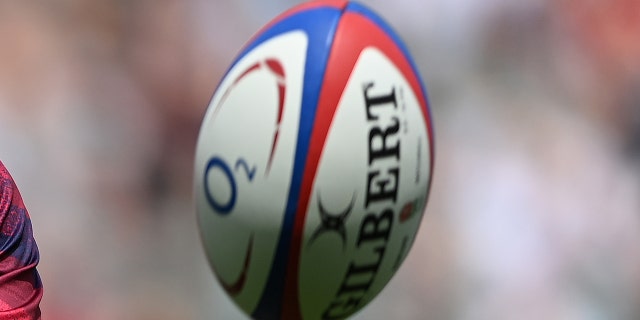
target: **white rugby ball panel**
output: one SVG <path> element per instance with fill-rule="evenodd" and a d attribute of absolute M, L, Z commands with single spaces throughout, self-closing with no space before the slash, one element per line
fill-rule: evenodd
<path fill-rule="evenodd" d="M 199 147 L 196 156 L 196 177 L 203 177 L 206 181 L 201 189 L 196 185 L 199 224 L 206 253 L 221 282 L 232 283 L 236 281 L 242 271 L 249 242 L 253 236 L 251 264 L 247 276 L 247 288 L 234 297 L 239 304 L 250 309 L 254 307 L 261 295 L 272 261 L 287 200 L 297 136 L 304 68 L 306 60 L 307 38 L 305 32 L 293 31 L 268 40 L 241 58 L 227 74 L 216 92 L 205 116 L 198 143 Z M 212 196 L 224 205 L 229 201 L 231 183 L 218 164 L 206 173 L 207 163 L 213 158 L 221 158 L 232 172 L 236 190 L 236 198 L 232 214 L 216 212 L 207 199 L 204 185 L 208 185 Z M 281 64 L 285 76 L 279 78 L 266 64 L 267 59 Z M 279 86 L 281 82 L 286 87 L 281 117 L 279 122 L 280 105 Z M 277 133 L 277 145 L 273 143 Z"/>
<path fill-rule="evenodd" d="M 311 315 L 324 313 L 345 282 L 361 285 L 363 290 L 348 297 L 358 297 L 363 305 L 375 297 L 390 279 L 406 256 L 415 236 L 425 204 L 425 190 L 428 185 L 429 151 L 427 128 L 422 118 L 418 100 L 403 75 L 385 55 L 372 46 L 362 52 L 354 68 L 341 98 L 324 147 L 308 208 L 300 276 L 302 313 Z M 395 191 L 396 196 L 367 203 L 368 196 Z M 370 151 L 395 150 L 399 151 L 370 161 Z M 378 105 L 367 106 L 366 98 L 389 98 Z M 355 272 L 349 277 L 348 268 L 369 268 L 356 276 Z M 384 218 L 384 210 L 391 212 L 389 221 Z M 403 210 L 412 211 L 402 216 Z M 377 119 L 367 119 L 370 115 Z"/>

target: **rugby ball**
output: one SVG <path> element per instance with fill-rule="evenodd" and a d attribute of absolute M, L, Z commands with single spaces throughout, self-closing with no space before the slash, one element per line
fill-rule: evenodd
<path fill-rule="evenodd" d="M 258 319 L 344 319 L 364 307 L 381 291 L 396 272 L 409 252 L 421 222 L 431 183 L 434 153 L 431 118 L 425 89 L 408 50 L 393 30 L 376 14 L 362 4 L 339 0 L 324 0 L 304 3 L 278 16 L 255 35 L 241 50 L 220 82 L 205 113 L 198 138 L 195 158 L 194 187 L 198 226 L 205 254 L 218 281 L 232 300 L 250 317 Z"/>

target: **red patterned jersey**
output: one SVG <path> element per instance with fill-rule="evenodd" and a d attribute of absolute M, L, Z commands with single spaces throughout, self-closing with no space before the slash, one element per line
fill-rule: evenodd
<path fill-rule="evenodd" d="M 43 294 L 42 282 L 36 269 L 39 259 L 39 252 L 33 236 L 31 221 L 20 194 L 14 181 L 4 165 L 0 161 L 0 320 L 29 320 L 41 318 L 39 305 Z"/>

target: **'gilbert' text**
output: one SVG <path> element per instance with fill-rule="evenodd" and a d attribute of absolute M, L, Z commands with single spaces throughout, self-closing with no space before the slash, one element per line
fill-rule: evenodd
<path fill-rule="evenodd" d="M 363 300 L 374 282 L 384 257 L 395 215 L 394 208 L 397 200 L 400 172 L 399 164 L 400 158 L 400 120 L 397 116 L 398 106 L 395 87 L 384 89 L 377 88 L 373 82 L 363 84 L 363 94 L 366 111 L 366 119 L 369 126 L 368 139 L 368 170 L 366 182 L 365 209 L 367 213 L 361 222 L 356 243 L 357 253 L 349 264 L 340 286 L 333 301 L 329 305 L 323 314 L 323 319 L 341 319 L 351 314 L 360 308 L 367 301 Z"/>

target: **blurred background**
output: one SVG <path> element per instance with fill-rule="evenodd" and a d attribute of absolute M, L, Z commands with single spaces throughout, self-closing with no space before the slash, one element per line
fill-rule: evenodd
<path fill-rule="evenodd" d="M 409 258 L 385 290 L 356 319 L 568 319 L 640 319 L 640 32 L 640 1 L 632 0 L 394 0 L 363 0 L 389 22 L 407 42 L 427 85 L 436 132 L 435 179 L 421 230 Z M 201 119 L 217 82 L 241 46 L 261 26 L 283 10 L 301 1 L 223 0 L 12 0 L 0 2 L 0 158 L 14 175 L 29 209 L 41 254 L 40 272 L 46 289 L 41 306 L 45 319 L 243 319 L 239 312 L 221 292 L 205 260 L 198 238 L 191 192 L 194 147 Z"/>

